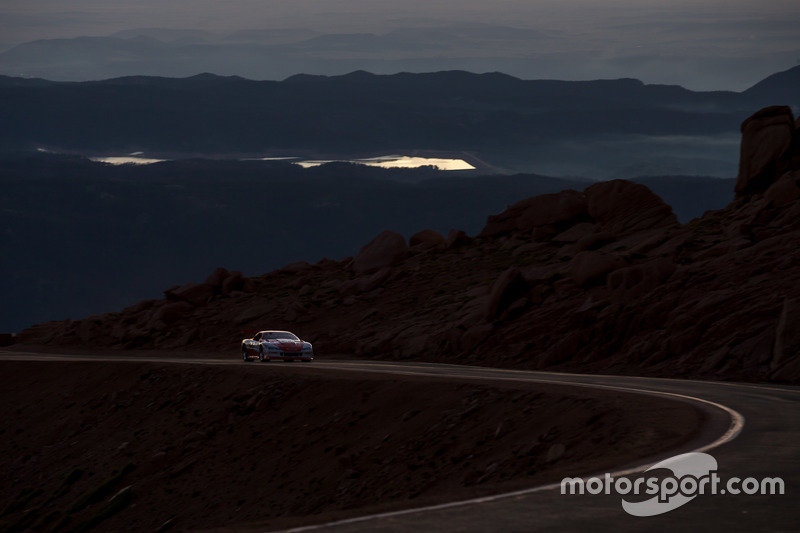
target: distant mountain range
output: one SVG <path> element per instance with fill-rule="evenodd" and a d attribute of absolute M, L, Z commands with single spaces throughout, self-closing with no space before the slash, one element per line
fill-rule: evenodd
<path fill-rule="evenodd" d="M 444 22 L 440 19 L 407 19 L 357 30 L 331 29 L 329 24 L 316 24 L 309 28 L 259 29 L 217 32 L 186 29 L 154 28 L 135 28 L 104 36 L 86 36 L 18 42 L 0 50 L 0 74 L 68 81 L 87 81 L 134 75 L 186 77 L 205 72 L 263 80 L 281 80 L 298 73 L 337 75 L 362 69 L 379 74 L 457 70 L 476 72 L 504 72 L 523 79 L 578 79 L 636 77 L 654 83 L 691 83 L 693 88 L 742 90 L 768 74 L 794 64 L 798 56 L 796 41 L 791 32 L 792 20 L 785 20 L 783 29 L 768 25 L 771 36 L 769 48 L 762 39 L 731 48 L 719 46 L 718 42 L 741 40 L 742 31 L 762 33 L 764 22 L 749 17 L 737 25 L 728 20 L 706 26 L 663 20 L 654 25 L 627 24 L 608 28 L 611 34 L 559 29 L 539 20 L 518 21 L 525 27 L 494 23 Z M 629 42 L 618 38 L 617 32 L 625 33 Z"/>
<path fill-rule="evenodd" d="M 206 74 L 177 79 L 140 76 L 76 83 L 0 76 L 0 152 L 6 153 L 44 149 L 85 153 L 123 154 L 136 151 L 165 154 L 245 154 L 263 156 L 347 156 L 428 151 L 471 154 L 494 172 L 524 172 L 603 179 L 644 175 L 704 175 L 732 177 L 737 169 L 739 123 L 757 108 L 773 104 L 800 106 L 800 67 L 769 77 L 745 92 L 693 92 L 677 86 L 650 85 L 631 79 L 572 82 L 544 80 L 528 81 L 497 73 L 481 74 L 453 71 L 419 74 L 374 75 L 360 70 L 344 76 L 295 75 L 281 82 L 257 81 Z"/>
<path fill-rule="evenodd" d="M 582 51 L 579 44 L 572 45 L 560 36 L 546 35 L 536 30 L 486 24 L 432 24 L 418 27 L 398 27 L 379 33 L 325 33 L 301 28 L 239 31 L 222 34 L 195 30 L 153 29 L 132 29 L 105 36 L 39 40 L 18 44 L 0 54 L 0 74 L 47 78 L 65 81 L 83 81 L 138 74 L 155 76 L 184 77 L 207 71 L 225 75 L 239 75 L 254 79 L 279 80 L 300 72 L 334 75 L 367 67 L 380 73 L 433 71 L 448 68 L 480 72 L 499 70 L 533 74 L 544 64 L 554 62 L 546 55 L 552 51 L 561 62 L 571 59 L 573 64 L 581 60 Z M 537 54 L 546 54 L 537 60 Z"/>

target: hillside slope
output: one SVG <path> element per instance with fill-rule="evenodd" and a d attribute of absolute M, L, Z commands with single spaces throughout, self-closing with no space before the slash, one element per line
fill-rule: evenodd
<path fill-rule="evenodd" d="M 169 289 L 162 300 L 146 301 L 117 313 L 37 326 L 23 332 L 22 342 L 111 347 L 185 348 L 226 352 L 237 358 L 241 329 L 287 328 L 314 342 L 319 356 L 350 353 L 358 357 L 429 360 L 528 368 L 800 383 L 800 335 L 793 326 L 800 320 L 800 128 L 788 106 L 762 109 L 742 124 L 741 160 L 735 199 L 726 207 L 681 226 L 669 207 L 645 186 L 622 180 L 598 183 L 581 192 L 571 190 L 526 199 L 489 218 L 483 230 L 473 238 L 454 230 L 445 238 L 433 231 L 419 232 L 408 241 L 392 231 L 383 232 L 351 259 L 292 264 L 263 276 L 247 279 L 219 268 L 205 282 Z"/>

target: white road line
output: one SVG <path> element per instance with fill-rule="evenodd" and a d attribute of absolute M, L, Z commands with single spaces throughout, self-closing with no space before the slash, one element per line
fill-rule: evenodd
<path fill-rule="evenodd" d="M 533 383 L 553 384 L 612 390 L 666 397 L 692 403 L 700 403 L 713 408 L 721 410 L 729 416 L 731 421 L 727 430 L 712 442 L 690 451 L 705 452 L 731 441 L 741 433 L 745 423 L 745 417 L 733 409 L 718 403 L 692 396 L 661 391 L 597 384 L 577 383 L 565 381 L 556 381 L 536 378 L 526 379 L 498 378 L 502 380 L 509 380 Z M 553 483 L 526 489 L 460 501 L 362 516 L 330 522 L 299 527 L 280 531 L 280 533 L 297 533 L 320 530 L 338 526 L 406 515 L 481 504 L 560 488 L 560 483 Z M 645 471 L 658 461 L 652 461 L 627 469 L 608 473 L 614 477 L 621 477 Z M 591 474 L 583 477 L 584 482 L 597 474 Z M 437 375 L 435 374 L 411 374 L 415 375 Z M 489 379 L 499 379 L 490 376 Z"/>

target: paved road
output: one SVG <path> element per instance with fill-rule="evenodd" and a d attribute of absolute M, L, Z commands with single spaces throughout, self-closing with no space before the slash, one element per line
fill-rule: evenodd
<path fill-rule="evenodd" d="M 558 486 L 536 487 L 510 494 L 426 508 L 358 518 L 335 523 L 299 528 L 291 531 L 372 532 L 419 532 L 434 531 L 461 532 L 613 531 L 672 531 L 777 532 L 800 531 L 800 387 L 721 383 L 611 376 L 598 376 L 519 371 L 437 364 L 342 361 L 318 361 L 301 367 L 343 372 L 374 372 L 398 375 L 428 375 L 462 379 L 515 381 L 530 383 L 551 383 L 639 392 L 643 394 L 665 396 L 695 404 L 708 415 L 705 430 L 693 441 L 671 452 L 650 458 L 644 464 L 621 465 L 614 477 L 631 476 L 666 457 L 691 451 L 705 451 L 717 459 L 719 476 L 724 482 L 733 477 L 758 479 L 780 477 L 785 485 L 785 495 L 701 495 L 679 508 L 658 516 L 634 517 L 622 510 L 620 495 L 562 495 Z M 68 356 L 0 351 L 0 359 L 60 359 L 102 361 L 144 361 L 138 357 Z M 244 364 L 230 359 L 199 359 L 157 358 L 158 362 L 213 365 Z M 595 476 L 602 473 L 576 473 Z"/>

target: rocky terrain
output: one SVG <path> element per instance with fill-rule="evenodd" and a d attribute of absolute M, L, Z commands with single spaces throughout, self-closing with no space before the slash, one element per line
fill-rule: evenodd
<path fill-rule="evenodd" d="M 237 358 L 242 330 L 274 328 L 291 330 L 314 343 L 319 358 L 345 354 L 363 358 L 410 359 L 524 368 L 800 383 L 800 328 L 800 155 L 800 126 L 789 107 L 764 108 L 742 123 L 741 159 L 735 198 L 729 206 L 680 225 L 670 207 L 643 185 L 621 180 L 596 183 L 581 191 L 571 190 L 525 199 L 490 217 L 478 236 L 454 230 L 446 236 L 426 229 L 407 239 L 387 229 L 349 259 L 292 264 L 252 279 L 219 267 L 205 281 L 167 289 L 162 300 L 145 301 L 116 313 L 34 326 L 20 334 L 21 343 L 115 348 L 147 348 L 226 352 Z"/>

